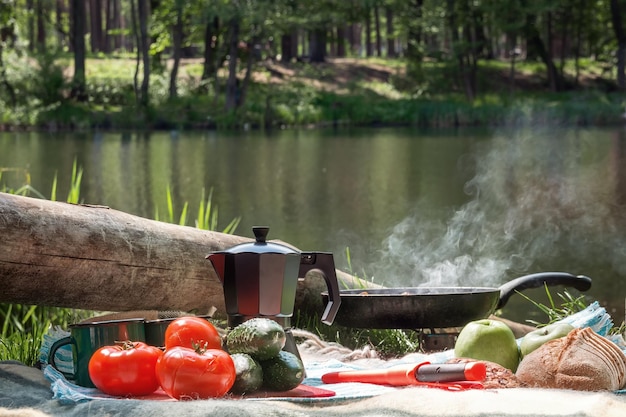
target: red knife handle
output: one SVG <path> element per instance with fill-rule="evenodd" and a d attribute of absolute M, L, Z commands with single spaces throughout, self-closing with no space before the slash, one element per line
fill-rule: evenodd
<path fill-rule="evenodd" d="M 408 368 L 404 367 L 400 368 L 376 370 L 366 370 L 344 371 L 332 372 L 322 375 L 322 382 L 329 384 L 348 382 L 356 382 L 377 384 L 382 385 L 403 386 L 415 384 L 417 382 L 415 378 L 415 367 Z"/>

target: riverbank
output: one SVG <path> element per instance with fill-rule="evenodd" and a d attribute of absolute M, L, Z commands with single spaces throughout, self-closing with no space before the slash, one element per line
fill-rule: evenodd
<path fill-rule="evenodd" d="M 454 69 L 431 63 L 408 75 L 404 63 L 398 60 L 335 59 L 323 64 L 265 62 L 257 68 L 247 91 L 245 103 L 235 112 L 227 112 L 214 83 L 204 84 L 199 77 L 202 63 L 198 60 L 187 60 L 182 63 L 178 84 L 178 97 L 168 97 L 168 72 L 152 75 L 150 89 L 151 103 L 147 111 L 136 106 L 133 91 L 133 61 L 121 59 L 93 59 L 88 61 L 88 102 L 81 103 L 68 99 L 65 84 L 39 86 L 47 91 L 45 95 L 32 100 L 24 99 L 14 109 L 4 105 L 0 126 L 4 130 L 110 130 L 133 129 L 177 130 L 200 129 L 244 129 L 333 126 L 395 126 L 442 127 L 521 125 L 609 126 L 624 123 L 624 96 L 616 91 L 612 82 L 599 67 L 587 66 L 579 74 L 577 82 L 572 81 L 568 92 L 550 93 L 541 68 L 534 64 L 520 65 L 513 81 L 509 76 L 510 67 L 504 62 L 482 63 L 477 80 L 479 94 L 473 102 L 469 102 L 454 81 Z M 58 64 L 63 70 L 67 79 L 72 69 Z M 224 89 L 222 77 L 217 89 Z"/>

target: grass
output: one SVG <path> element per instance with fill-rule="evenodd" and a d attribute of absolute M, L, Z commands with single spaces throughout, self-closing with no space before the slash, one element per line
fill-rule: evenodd
<path fill-rule="evenodd" d="M 350 328 L 333 324 L 329 326 L 322 323 L 319 317 L 315 316 L 303 316 L 296 312 L 293 323 L 295 327 L 305 329 L 318 335 L 322 340 L 333 341 L 341 345 L 354 350 L 368 346 L 374 349 L 381 358 L 388 358 L 402 356 L 406 354 L 419 351 L 420 347 L 419 333 L 417 331 L 398 329 L 362 329 Z"/>
<path fill-rule="evenodd" d="M 615 89 L 615 83 L 602 73 L 604 64 L 587 59 L 580 61 L 579 85 L 574 85 L 575 70 L 573 60 L 566 63 L 565 70 L 570 87 L 569 91 L 556 94 L 548 92 L 543 66 L 533 62 L 517 62 L 515 86 L 511 92 L 508 61 L 480 61 L 478 75 L 478 96 L 472 103 L 468 102 L 458 81 L 457 70 L 451 61 L 426 60 L 418 65 L 408 65 L 403 59 L 334 59 L 322 64 L 285 64 L 265 62 L 257 64 L 244 106 L 235 112 L 225 112 L 223 95 L 226 73 L 222 68 L 218 95 L 212 82 L 204 85 L 200 79 L 202 65 L 199 60 L 184 60 L 181 64 L 177 98 L 169 98 L 169 76 L 167 72 L 154 73 L 151 78 L 150 97 L 151 105 L 145 112 L 136 107 L 133 89 L 134 59 L 128 57 L 106 58 L 90 58 L 86 61 L 88 102 L 80 103 L 65 99 L 70 84 L 62 78 L 71 72 L 71 61 L 64 57 L 39 57 L 39 66 L 24 66 L 24 58 L 15 56 L 9 78 L 22 91 L 27 92 L 18 106 L 12 107 L 0 101 L 0 126 L 17 127 L 33 126 L 40 129 L 186 129 L 211 128 L 224 129 L 324 125 L 401 125 L 427 127 L 484 126 L 502 125 L 518 119 L 530 124 L 603 125 L 621 123 L 625 101 L 620 94 L 608 92 Z"/>
<path fill-rule="evenodd" d="M 212 203 L 212 199 L 213 189 L 211 188 L 207 197 L 206 192 L 203 188 L 195 220 L 195 227 L 204 230 L 217 230 L 218 226 L 218 207 Z M 157 207 L 155 207 L 155 220 L 167 222 L 183 226 L 187 224 L 188 220 L 188 203 L 185 202 L 179 216 L 175 214 L 174 204 L 169 183 L 166 188 L 166 200 L 167 212 L 165 217 L 161 216 Z M 236 217 L 231 220 L 221 232 L 228 234 L 233 234 L 236 230 L 241 220 L 241 217 Z"/>
<path fill-rule="evenodd" d="M 537 309 L 546 314 L 547 322 L 541 322 L 533 320 L 528 320 L 528 322 L 536 327 L 544 327 L 550 324 L 561 320 L 569 316 L 584 310 L 588 307 L 585 295 L 580 295 L 576 298 L 566 290 L 562 293 L 557 293 L 558 298 L 561 300 L 559 304 L 556 303 L 554 297 L 550 292 L 547 285 L 544 286 L 548 300 L 548 304 L 539 303 L 531 299 L 525 294 L 518 292 L 521 296 L 533 304 Z M 615 334 L 626 335 L 626 321 L 624 321 L 618 326 L 614 326 L 609 330 L 609 334 Z"/>
<path fill-rule="evenodd" d="M 44 336 L 52 326 L 58 326 L 65 329 L 71 324 L 91 316 L 93 312 L 82 310 L 12 304 L 0 304 L 0 316 L 3 320 L 2 332 L 0 334 L 0 360 L 16 360 L 31 366 L 35 366 L 39 358 L 39 353 Z"/>
<path fill-rule="evenodd" d="M 537 308 L 547 316 L 547 322 L 544 323 L 532 320 L 527 321 L 531 324 L 537 327 L 543 327 L 547 325 L 561 320 L 566 317 L 584 310 L 588 305 L 585 300 L 585 296 L 581 295 L 577 297 L 572 296 L 566 289 L 563 293 L 557 293 L 557 295 L 561 300 L 561 304 L 557 305 L 554 298 L 546 285 L 544 286 L 548 300 L 548 304 L 539 303 L 531 299 L 526 295 L 520 292 L 517 293 L 533 304 Z"/>

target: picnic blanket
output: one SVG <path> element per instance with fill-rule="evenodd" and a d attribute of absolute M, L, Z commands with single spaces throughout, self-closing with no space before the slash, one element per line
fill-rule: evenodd
<path fill-rule="evenodd" d="M 520 388 L 473 390 L 454 392 L 422 387 L 409 387 L 397 388 L 361 383 L 323 384 L 320 375 L 331 370 L 394 366 L 401 363 L 417 363 L 425 361 L 440 364 L 453 356 L 452 350 L 432 354 L 414 353 L 390 361 L 374 357 L 349 360 L 328 351 L 299 345 L 307 373 L 304 385 L 330 390 L 336 394 L 330 397 L 299 397 L 241 398 L 231 396 L 219 399 L 187 401 L 174 401 L 158 395 L 140 399 L 111 398 L 96 390 L 78 387 L 50 366 L 44 366 L 42 370 L 11 362 L 0 363 L 0 416 L 126 416 L 151 417 L 174 414 L 178 417 L 223 416 L 345 416 L 594 416 L 626 416 L 626 391 L 612 392 L 589 392 Z M 594 303 L 585 310 L 567 318 L 568 322 L 578 327 L 587 326 L 606 337 L 613 324 L 605 310 Z M 619 336 L 614 341 L 626 352 L 626 344 Z M 45 347 L 49 342 L 42 349 L 42 359 L 46 356 Z M 50 339 L 61 336 L 56 332 Z"/>

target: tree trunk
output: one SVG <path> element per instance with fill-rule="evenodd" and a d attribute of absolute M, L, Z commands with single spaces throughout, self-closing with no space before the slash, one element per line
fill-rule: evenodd
<path fill-rule="evenodd" d="M 143 67 L 143 77 L 141 85 L 141 89 L 140 104 L 144 109 L 148 107 L 149 103 L 149 90 L 150 72 L 149 39 L 148 29 L 149 9 L 148 0 L 138 0 L 138 16 L 141 42 L 140 44 Z"/>
<path fill-rule="evenodd" d="M 85 64 L 86 53 L 85 42 L 85 4 L 84 0 L 72 0 L 71 30 L 72 36 L 72 42 L 74 54 L 74 73 L 72 83 L 71 97 L 79 101 L 86 101 L 87 97 L 86 95 Z"/>
<path fill-rule="evenodd" d="M 468 14 L 471 14 L 472 26 L 471 30 L 472 32 L 474 55 L 477 57 L 483 57 L 486 59 L 493 59 L 493 53 L 491 48 L 489 45 L 489 41 L 486 34 L 485 24 L 485 20 L 483 15 L 477 7 L 469 6 L 471 8 Z"/>
<path fill-rule="evenodd" d="M 176 22 L 173 28 L 173 35 L 172 33 L 173 41 L 173 63 L 170 76 L 169 91 L 169 96 L 171 100 L 177 96 L 177 76 L 181 57 L 181 53 L 183 34 L 183 6 L 180 0 L 176 2 Z"/>
<path fill-rule="evenodd" d="M 299 41 L 298 30 L 292 30 L 291 33 L 291 39 L 292 37 L 291 46 L 291 53 L 292 57 L 296 57 L 298 56 L 299 48 Z"/>
<path fill-rule="evenodd" d="M 296 56 L 292 54 L 293 48 L 292 44 L 294 39 L 292 33 L 288 33 L 281 36 L 281 62 L 288 63 L 292 61 Z"/>
<path fill-rule="evenodd" d="M 565 68 L 566 60 L 568 57 L 569 42 L 568 41 L 569 23 L 572 19 L 572 16 L 567 8 L 563 11 L 564 16 L 561 16 L 561 29 L 560 40 L 561 44 L 559 69 L 558 67 L 561 78 L 564 79 Z"/>
<path fill-rule="evenodd" d="M 387 49 L 387 57 L 391 58 L 395 58 L 397 55 L 395 45 L 395 37 L 393 23 L 393 11 L 391 7 L 387 6 L 385 7 L 386 13 L 386 27 Z"/>
<path fill-rule="evenodd" d="M 46 50 L 46 26 L 45 22 L 46 10 L 46 4 L 44 4 L 44 0 L 38 0 L 36 7 L 37 36 L 37 48 L 36 48 L 39 53 L 44 53 Z"/>
<path fill-rule="evenodd" d="M 576 32 L 575 55 L 574 59 L 575 63 L 575 84 L 578 88 L 580 79 L 580 60 L 582 44 L 582 39 L 583 25 L 585 14 L 584 8 L 583 7 L 585 0 L 581 0 L 578 4 L 575 23 L 576 27 Z"/>
<path fill-rule="evenodd" d="M 411 3 L 413 9 L 411 13 L 411 20 L 409 25 L 406 54 L 410 60 L 421 61 L 422 57 L 422 54 L 420 50 L 420 46 L 422 42 L 422 29 L 423 5 L 424 0 L 415 0 Z"/>
<path fill-rule="evenodd" d="M 337 52 L 337 57 L 346 57 L 346 27 L 345 25 L 341 25 L 337 27 L 336 28 L 336 32 Z"/>
<path fill-rule="evenodd" d="M 254 38 L 248 45 L 248 55 L 246 65 L 246 70 L 243 81 L 241 84 L 238 99 L 236 103 L 236 107 L 239 108 L 243 106 L 245 102 L 248 88 L 253 70 L 253 66 L 255 61 L 259 58 L 257 55 L 257 51 L 254 46 L 258 43 L 258 39 Z"/>
<path fill-rule="evenodd" d="M 91 0 L 89 4 L 90 26 L 90 36 L 91 52 L 99 52 L 104 51 L 103 42 L 102 13 L 102 5 L 101 0 Z"/>
<path fill-rule="evenodd" d="M 60 29 L 63 28 L 63 16 L 66 12 L 65 7 L 65 0 L 57 0 L 55 4 L 55 20 L 57 43 L 57 49 L 62 50 L 64 46 L 65 36 L 64 31 Z"/>
<path fill-rule="evenodd" d="M 617 83 L 620 90 L 626 89 L 626 77 L 625 73 L 626 55 L 626 33 L 623 26 L 622 19 L 622 13 L 619 0 L 611 0 L 610 2 L 612 22 L 613 24 L 613 30 L 618 44 L 617 57 Z"/>
<path fill-rule="evenodd" d="M 371 25 L 371 10 L 368 9 L 368 11 L 365 23 L 365 32 L 366 53 L 366 57 L 370 57 L 373 56 L 373 48 L 371 34 L 372 30 Z"/>
<path fill-rule="evenodd" d="M 26 25 L 27 29 L 28 43 L 28 50 L 33 53 L 35 49 L 35 22 L 34 15 L 35 17 L 34 2 L 36 0 L 26 0 L 27 20 Z"/>
<path fill-rule="evenodd" d="M 563 90 L 563 81 L 555 65 L 552 57 L 545 45 L 536 26 L 534 14 L 526 16 L 525 33 L 527 41 L 528 49 L 533 51 L 540 57 L 546 68 L 549 85 L 552 91 L 557 92 Z"/>
<path fill-rule="evenodd" d="M 455 10 L 454 0 L 448 0 L 447 4 L 448 10 L 448 23 L 452 45 L 452 50 L 455 51 L 455 56 L 457 61 L 460 81 L 468 101 L 473 102 L 475 95 L 472 67 L 472 51 L 470 35 L 470 30 L 467 25 L 463 25 L 463 37 L 459 33 L 459 24 L 457 20 L 458 15 Z M 461 44 L 470 45 L 465 47 Z"/>
<path fill-rule="evenodd" d="M 113 1 L 113 27 L 120 30 L 120 34 L 114 36 L 113 49 L 117 50 L 123 48 L 129 50 L 132 49 L 126 46 L 127 38 L 123 30 L 127 28 L 128 26 L 127 22 L 122 14 L 120 0 L 110 0 Z"/>
<path fill-rule="evenodd" d="M 201 78 L 202 81 L 208 80 L 212 77 L 216 70 L 216 64 L 219 36 L 219 18 L 215 15 L 213 18 L 209 18 L 205 26 L 204 39 L 205 48 L 204 53 L 203 72 Z M 214 37 L 216 41 L 212 41 Z"/>
<path fill-rule="evenodd" d="M 355 28 L 356 24 L 351 24 L 346 27 L 346 40 L 348 48 L 348 51 L 350 55 L 354 55 L 358 52 L 355 46 L 355 32 L 356 32 Z"/>
<path fill-rule="evenodd" d="M 229 52 L 228 78 L 226 88 L 226 94 L 225 107 L 227 111 L 234 111 L 237 106 L 239 90 L 239 82 L 237 76 L 237 70 L 238 50 L 240 22 L 237 17 L 231 19 L 230 23 Z"/>
<path fill-rule="evenodd" d="M 509 93 L 511 97 L 515 90 L 515 79 L 517 52 L 516 50 L 517 46 L 517 37 L 511 34 L 507 34 L 507 45 L 509 53 L 508 55 L 510 60 L 509 79 Z"/>
<path fill-rule="evenodd" d="M 375 20 L 375 29 L 376 49 L 376 53 L 378 57 L 382 57 L 382 46 L 381 33 L 380 16 L 380 12 L 379 7 L 377 4 L 374 8 Z"/>
<path fill-rule="evenodd" d="M 137 10 L 135 0 L 130 0 L 131 21 L 133 30 L 133 34 L 135 35 L 136 44 L 135 63 L 135 70 L 133 76 L 133 87 L 135 96 L 135 100 L 138 107 L 140 107 L 141 97 L 138 80 L 141 61 L 141 36 L 139 32 L 137 18 Z"/>
<path fill-rule="evenodd" d="M 51 306 L 101 311 L 167 310 L 204 313 L 213 307 L 217 308 L 216 317 L 225 317 L 222 285 L 206 256 L 210 252 L 224 250 L 252 239 L 145 219 L 101 206 L 77 205 L 0 193 L 0 290 L 0 302 Z M 322 278 L 311 272 L 298 286 L 296 309 L 306 305 L 321 305 L 320 291 L 326 289 Z M 367 283 L 337 270 L 340 288 L 347 287 L 357 288 Z"/>
<path fill-rule="evenodd" d="M 325 62 L 326 52 L 326 29 L 316 29 L 311 32 L 310 41 L 310 62 L 315 63 L 320 63 Z"/>
<path fill-rule="evenodd" d="M 112 38 L 108 31 L 113 29 L 114 22 L 113 11 L 113 4 L 112 0 L 106 0 L 104 21 L 105 25 L 104 29 L 103 50 L 106 53 L 110 53 L 112 49 L 112 41 L 111 43 Z"/>

